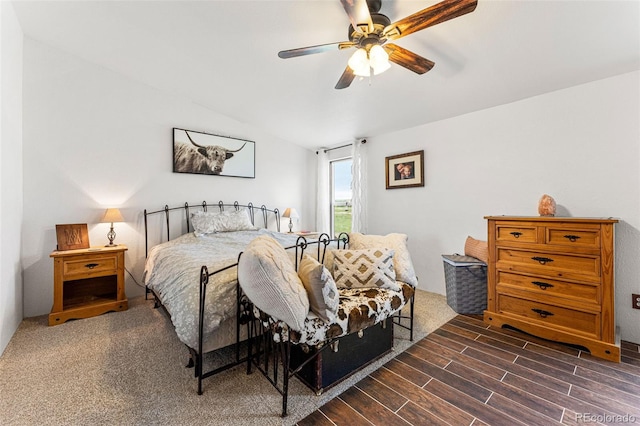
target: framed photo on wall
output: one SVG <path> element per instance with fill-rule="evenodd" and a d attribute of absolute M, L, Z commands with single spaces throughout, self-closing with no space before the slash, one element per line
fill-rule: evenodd
<path fill-rule="evenodd" d="M 386 189 L 404 188 L 413 187 L 424 187 L 424 150 L 386 157 L 385 161 L 386 183 Z"/>
<path fill-rule="evenodd" d="M 57 249 L 59 251 L 82 249 L 87 249 L 90 247 L 87 224 L 63 224 L 59 225 L 56 225 Z"/>
<path fill-rule="evenodd" d="M 173 128 L 173 173 L 188 173 L 250 178 L 255 178 L 255 142 L 247 140 L 182 129 Z"/>

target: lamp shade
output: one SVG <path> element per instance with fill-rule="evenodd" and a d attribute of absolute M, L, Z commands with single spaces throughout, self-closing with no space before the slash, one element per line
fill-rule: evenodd
<path fill-rule="evenodd" d="M 353 71 L 356 76 L 368 77 L 370 74 L 370 66 L 368 57 L 367 52 L 364 48 L 358 48 L 353 54 L 348 61 L 348 65 Z"/>
<path fill-rule="evenodd" d="M 374 45 L 370 50 L 369 55 L 371 68 L 373 68 L 375 76 L 389 69 L 390 68 L 389 57 L 388 53 L 379 45 Z"/>
<path fill-rule="evenodd" d="M 118 208 L 110 208 L 108 209 L 107 209 L 101 221 L 103 223 L 107 223 L 124 222 L 124 219 L 121 213 Z"/>
<path fill-rule="evenodd" d="M 283 217 L 288 218 L 293 218 L 291 219 L 299 218 L 299 214 L 297 212 L 295 208 L 288 208 L 284 211 L 283 216 Z"/>

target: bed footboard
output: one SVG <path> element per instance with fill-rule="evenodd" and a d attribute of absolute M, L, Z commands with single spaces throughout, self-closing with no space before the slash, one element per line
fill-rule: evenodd
<path fill-rule="evenodd" d="M 252 271 L 254 259 L 250 257 L 246 262 L 244 258 L 239 260 L 239 276 L 244 281 L 240 283 L 250 294 L 254 294 L 252 314 L 259 320 L 257 326 L 250 329 L 247 373 L 255 366 L 282 395 L 282 416 L 287 416 L 288 392 L 289 380 L 293 375 L 297 376 L 317 393 L 343 380 L 390 351 L 393 345 L 393 325 L 397 323 L 410 330 L 410 338 L 413 339 L 413 312 L 415 289 L 412 285 L 400 281 L 392 288 L 376 285 L 364 287 L 337 288 L 339 295 L 339 302 L 333 316 L 323 319 L 313 313 L 308 313 L 302 322 L 290 316 L 290 323 L 265 313 L 278 301 L 267 301 L 254 291 L 256 287 L 275 285 L 274 289 L 278 289 L 287 284 L 259 279 L 260 275 Z M 264 271 L 281 271 L 283 277 L 292 274 L 287 265 L 280 266 L 282 258 L 277 249 L 271 250 L 267 244 L 257 244 L 264 257 L 260 260 Z M 404 317 L 401 313 L 406 304 L 410 304 L 410 313 Z M 287 292 L 283 291 L 281 297 L 287 301 Z M 400 323 L 405 319 L 409 319 L 409 325 Z M 268 272 L 279 276 L 278 272 Z M 323 291 L 328 288 L 323 283 Z"/>
<path fill-rule="evenodd" d="M 237 267 L 238 262 L 209 273 L 207 266 L 201 266 L 200 279 L 198 337 L 198 348 L 191 351 L 191 355 L 194 360 L 195 374 L 198 380 L 197 390 L 198 394 L 202 395 L 202 381 L 206 378 L 248 361 L 248 356 L 241 357 L 240 339 L 241 327 L 246 326 L 249 339 L 248 353 L 251 354 L 252 336 L 256 335 L 261 326 L 253 314 L 253 305 L 243 293 L 238 282 L 236 284 L 236 300 L 237 304 L 236 319 L 236 330 L 235 359 L 225 365 L 205 372 L 203 366 L 204 344 L 204 326 L 207 285 L 209 284 L 211 277 L 232 268 Z M 344 248 L 348 242 L 348 235 L 343 233 L 337 239 L 331 239 L 328 234 L 321 234 L 317 240 L 309 241 L 303 236 L 298 237 L 296 244 L 285 248 L 295 253 L 295 269 L 307 250 L 315 249 L 315 253 L 320 262 L 324 261 L 327 249 L 332 242 L 339 248 Z M 238 260 L 242 254 L 240 252 Z"/>

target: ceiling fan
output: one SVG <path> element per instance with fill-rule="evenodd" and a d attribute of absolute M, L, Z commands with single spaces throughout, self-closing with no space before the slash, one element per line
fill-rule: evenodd
<path fill-rule="evenodd" d="M 389 42 L 429 27 L 474 11 L 478 0 L 445 0 L 392 23 L 388 17 L 379 13 L 382 0 L 340 0 L 350 20 L 348 41 L 338 42 L 280 51 L 277 56 L 284 59 L 336 50 L 341 50 L 354 47 L 358 50 L 350 58 L 346 68 L 335 87 L 337 89 L 347 88 L 357 76 L 370 76 L 372 71 L 374 75 L 383 72 L 390 67 L 389 60 L 418 74 L 424 74 L 434 66 L 433 62 L 395 44 Z"/>

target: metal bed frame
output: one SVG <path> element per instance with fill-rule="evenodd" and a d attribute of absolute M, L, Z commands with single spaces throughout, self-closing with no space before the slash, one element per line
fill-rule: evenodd
<path fill-rule="evenodd" d="M 243 293 L 238 282 L 236 284 L 236 294 L 237 300 L 235 358 L 229 363 L 205 372 L 203 362 L 205 300 L 207 287 L 210 277 L 237 266 L 238 261 L 210 273 L 205 264 L 200 269 L 199 301 L 198 349 L 187 346 L 189 354 L 188 368 L 194 367 L 194 376 L 198 379 L 197 394 L 202 395 L 202 381 L 207 378 L 246 362 L 247 362 L 247 373 L 251 373 L 251 366 L 254 364 L 283 397 L 282 417 L 287 415 L 288 380 L 327 348 L 337 349 L 339 338 L 329 340 L 313 355 L 292 371 L 285 371 L 289 366 L 291 342 L 279 345 L 280 353 L 275 349 L 276 343 L 263 330 L 259 320 L 254 317 L 252 304 Z M 218 207 L 219 211 L 232 207 L 236 210 L 246 208 L 249 212 L 251 221 L 255 226 L 255 211 L 262 214 L 264 229 L 268 226 L 270 214 L 275 216 L 277 232 L 280 232 L 280 213 L 278 209 L 269 209 L 264 206 L 256 207 L 251 203 L 242 206 L 237 201 L 232 204 L 219 202 L 212 205 L 204 201 L 200 204 L 190 205 L 186 203 L 182 206 L 169 208 L 167 204 L 163 209 L 149 212 L 144 209 L 145 233 L 145 256 L 148 256 L 149 230 L 148 217 L 164 213 L 167 242 L 171 239 L 169 216 L 173 212 L 183 212 L 186 225 L 186 233 L 191 232 L 190 214 L 193 208 L 208 211 L 209 207 Z M 327 248 L 333 242 L 339 247 L 346 248 L 349 240 L 346 232 L 333 239 L 324 232 L 315 240 L 309 241 L 303 236 L 298 237 L 296 244 L 285 248 L 285 250 L 295 250 L 295 268 L 298 269 L 298 264 L 307 248 L 316 245 L 318 260 L 323 263 Z M 400 311 L 392 317 L 392 323 L 410 331 L 410 341 L 413 341 L 414 311 L 415 295 L 410 298 L 410 314 L 403 316 Z M 241 358 L 240 349 L 240 328 L 243 324 L 247 326 L 248 342 L 247 356 Z M 166 310 L 155 293 L 145 286 L 145 299 L 150 292 L 154 298 L 154 308 L 161 307 Z M 283 375 L 280 388 L 278 379 L 278 365 L 282 361 Z M 252 345 L 257 342 L 257 349 L 254 355 Z M 268 363 L 271 358 L 272 367 L 270 372 Z M 259 360 L 264 355 L 263 362 Z"/>
<path fill-rule="evenodd" d="M 257 209 L 262 215 L 264 229 L 268 226 L 269 213 L 275 215 L 277 230 L 280 233 L 280 213 L 277 208 L 269 209 L 265 206 L 257 207 L 250 202 L 245 205 L 241 205 L 236 201 L 232 204 L 225 203 L 222 201 L 212 204 L 203 201 L 202 203 L 190 205 L 185 202 L 183 206 L 171 207 L 171 208 L 166 205 L 163 209 L 149 212 L 145 208 L 144 213 L 145 235 L 145 259 L 148 255 L 149 232 L 148 217 L 160 214 L 165 214 L 166 232 L 166 241 L 171 240 L 171 229 L 170 214 L 175 211 L 180 211 L 184 212 L 184 218 L 186 226 L 186 231 L 182 234 L 191 232 L 192 230 L 190 219 L 190 214 L 192 209 L 197 210 L 208 211 L 208 207 L 218 207 L 220 212 L 232 207 L 237 211 L 241 208 L 246 208 L 249 212 L 251 223 L 255 226 L 255 213 Z"/>
<path fill-rule="evenodd" d="M 275 217 L 276 229 L 280 233 L 280 211 L 276 208 L 270 209 L 263 205 L 256 207 L 250 202 L 245 205 L 235 202 L 231 204 L 220 201 L 216 203 L 208 203 L 204 201 L 198 204 L 190 204 L 186 202 L 182 206 L 172 207 L 166 206 L 162 209 L 154 211 L 144 210 L 145 238 L 145 259 L 148 255 L 149 245 L 149 216 L 164 215 L 164 226 L 166 226 L 166 241 L 162 238 L 158 243 L 165 242 L 172 239 L 171 228 L 172 223 L 171 216 L 177 214 L 183 214 L 179 222 L 181 231 L 186 225 L 186 232 L 181 232 L 180 235 L 194 231 L 189 217 L 193 211 L 206 211 L 210 208 L 217 208 L 221 212 L 232 208 L 237 211 L 243 208 L 248 210 L 251 222 L 255 226 L 256 213 L 262 216 L 262 224 L 264 228 L 268 227 L 270 217 Z M 189 352 L 189 358 L 186 367 L 190 368 L 195 367 L 194 374 L 198 379 L 198 394 L 202 394 L 201 387 L 202 379 L 216 374 L 238 365 L 248 359 L 240 357 L 240 320 L 245 321 L 246 316 L 240 314 L 241 302 L 238 296 L 238 308 L 235 350 L 235 359 L 229 363 L 207 372 L 203 372 L 203 330 L 204 304 L 206 284 L 202 284 L 202 274 L 206 272 L 208 281 L 208 277 L 237 266 L 237 262 L 208 274 L 204 265 L 201 271 L 200 296 L 200 319 L 198 340 L 199 344 L 197 350 L 186 345 Z M 145 300 L 151 293 L 154 299 L 154 308 L 161 307 L 168 314 L 167 310 L 162 304 L 154 291 L 145 285 Z"/>
<path fill-rule="evenodd" d="M 249 360 L 252 349 L 252 340 L 251 333 L 257 331 L 259 326 L 258 321 L 253 314 L 253 305 L 241 290 L 240 283 L 236 282 L 237 309 L 236 326 L 236 356 L 235 361 L 229 364 L 207 372 L 203 372 L 203 343 L 204 311 L 207 285 L 211 276 L 237 266 L 237 262 L 210 273 L 205 265 L 201 266 L 200 281 L 200 286 L 198 344 L 198 350 L 193 352 L 195 360 L 195 375 L 198 379 L 198 394 L 202 396 L 202 380 L 234 366 Z M 340 247 L 340 241 L 345 248 L 349 237 L 343 233 L 336 239 L 331 239 L 328 234 L 323 233 L 315 241 L 307 241 L 304 236 L 299 236 L 295 245 L 286 247 L 285 250 L 295 250 L 295 268 L 298 269 L 298 263 L 302 258 L 306 249 L 310 246 L 317 246 L 317 254 L 319 261 L 323 262 L 328 245 L 334 242 Z M 248 356 L 240 358 L 240 329 L 241 325 L 246 325 L 248 334 Z M 239 253 L 238 261 L 243 254 Z M 275 386 L 267 374 L 265 375 Z"/>

